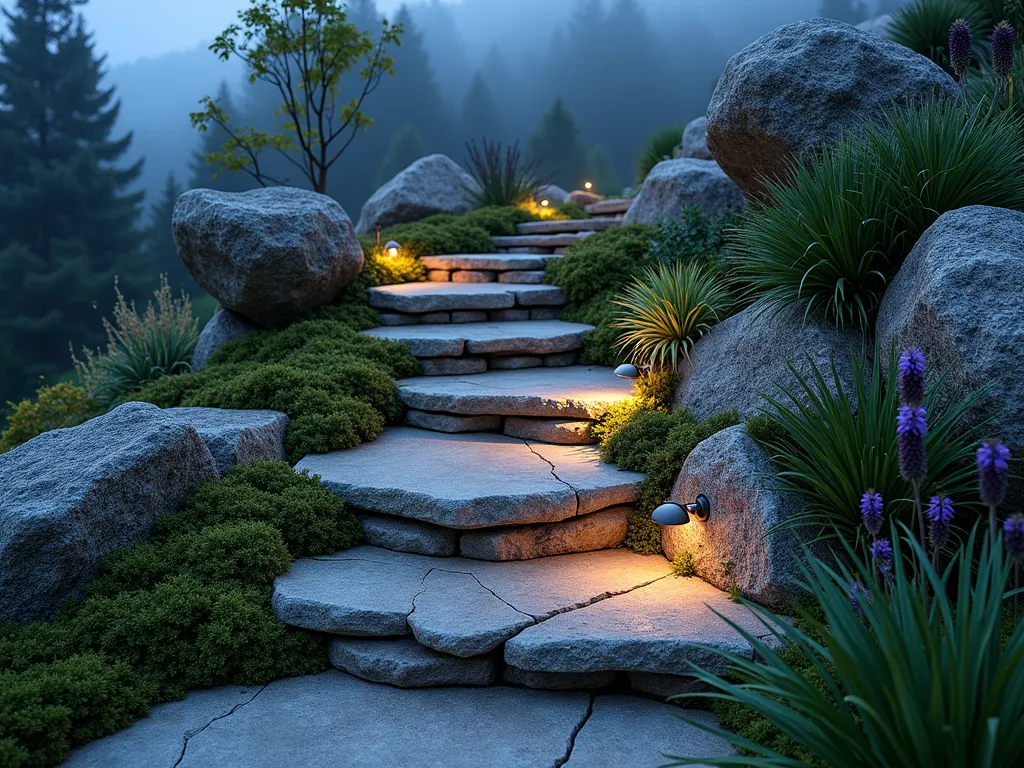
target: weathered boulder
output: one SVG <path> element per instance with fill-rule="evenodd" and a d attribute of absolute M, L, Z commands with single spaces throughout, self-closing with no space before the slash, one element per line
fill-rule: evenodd
<path fill-rule="evenodd" d="M 864 21 L 856 25 L 857 29 L 887 39 L 892 39 L 891 34 L 891 30 L 893 23 L 893 17 L 889 14 L 885 14 L 878 17 Z"/>
<path fill-rule="evenodd" d="M 210 451 L 194 427 L 150 404 L 132 402 L 75 427 L 47 432 L 0 456 L 0 621 L 24 622 L 50 618 L 65 598 L 80 591 L 94 577 L 100 556 L 148 538 L 157 515 L 179 511 L 189 490 L 201 480 L 217 477 L 217 469 Z"/>
<path fill-rule="evenodd" d="M 699 206 L 707 216 L 713 216 L 728 210 L 741 210 L 746 204 L 743 193 L 713 160 L 683 158 L 659 162 L 649 173 L 624 218 L 623 224 L 654 224 L 660 219 L 678 220 L 684 206 Z"/>
<path fill-rule="evenodd" d="M 935 63 L 907 48 L 839 21 L 816 19 L 782 26 L 752 43 L 729 60 L 715 90 L 707 112 L 707 145 L 718 164 L 749 197 L 763 195 L 760 178 L 784 178 L 792 162 L 846 131 L 857 130 L 864 120 L 874 119 L 888 106 L 934 97 L 957 98 L 956 82 Z"/>
<path fill-rule="evenodd" d="M 359 234 L 372 234 L 377 226 L 385 227 L 417 220 L 435 214 L 463 214 L 474 208 L 471 190 L 479 188 L 472 176 L 454 161 L 442 154 L 433 154 L 417 160 L 377 190 L 363 206 L 356 230 Z"/>
<path fill-rule="evenodd" d="M 195 407 L 167 408 L 166 413 L 195 428 L 211 452 L 219 473 L 223 475 L 234 466 L 259 460 L 268 461 L 285 459 L 284 438 L 289 418 L 283 413 L 270 410 L 241 410 Z"/>
<path fill-rule="evenodd" d="M 597 203 L 604 199 L 601 195 L 591 192 L 583 190 L 574 190 L 567 196 L 567 201 L 576 203 L 585 207 L 585 206 Z"/>
<path fill-rule="evenodd" d="M 539 202 L 544 199 L 548 199 L 551 204 L 556 205 L 566 202 L 569 196 L 569 192 L 562 188 L 553 184 L 541 186 L 534 198 Z"/>
<path fill-rule="evenodd" d="M 770 529 L 802 511 L 802 505 L 796 497 L 779 489 L 768 455 L 746 432 L 743 424 L 719 432 L 698 444 L 686 459 L 669 498 L 677 503 L 690 503 L 700 493 L 711 499 L 711 515 L 705 523 L 692 519 L 688 525 L 663 527 L 663 547 L 668 558 L 673 559 L 683 553 L 691 554 L 697 576 L 725 591 L 736 587 L 745 596 L 757 602 L 784 609 L 790 598 L 801 594 L 801 575 L 799 565 L 802 549 L 798 534 L 791 530 L 768 533 Z"/>
<path fill-rule="evenodd" d="M 221 347 L 230 342 L 247 336 L 252 333 L 261 329 L 242 316 L 219 306 L 214 315 L 207 323 L 202 330 L 193 353 L 192 367 L 195 372 L 205 366 L 211 356 Z"/>
<path fill-rule="evenodd" d="M 707 119 L 705 115 L 693 120 L 685 127 L 682 139 L 682 156 L 686 158 L 692 158 L 706 160 L 714 159 L 707 146 Z"/>
<path fill-rule="evenodd" d="M 205 189 L 190 190 L 179 197 L 172 218 L 173 235 L 181 258 L 197 283 L 227 308 L 264 327 L 280 327 L 317 306 L 328 303 L 361 272 L 364 257 L 350 220 L 343 208 L 328 196 L 296 188 L 272 187 L 235 194 Z"/>
<path fill-rule="evenodd" d="M 861 354 L 864 346 L 863 336 L 852 330 L 839 330 L 833 325 L 805 316 L 805 307 L 793 304 L 773 314 L 769 312 L 760 313 L 756 307 L 749 308 L 723 321 L 695 343 L 688 363 L 683 363 L 680 370 L 681 378 L 675 394 L 674 408 L 688 408 L 699 420 L 735 408 L 744 419 L 761 411 L 766 403 L 759 393 L 777 396 L 785 389 L 800 397 L 798 380 L 789 368 L 789 363 L 804 377 L 812 371 L 811 361 L 831 382 L 830 366 L 833 359 L 848 396 L 853 392 L 852 354 Z"/>
<path fill-rule="evenodd" d="M 944 396 L 957 401 L 983 386 L 989 387 L 983 402 L 967 417 L 975 424 L 991 417 L 987 431 L 1002 438 L 1016 458 L 1024 455 L 1024 378 L 1020 374 L 1024 341 L 1024 213 L 1000 208 L 973 206 L 945 213 L 924 233 L 892 281 L 882 301 L 876 327 L 876 345 L 880 353 L 916 346 L 923 350 L 928 360 L 930 385 L 941 380 Z M 1014 498 L 1024 497 L 1024 488 L 1017 487 Z"/>

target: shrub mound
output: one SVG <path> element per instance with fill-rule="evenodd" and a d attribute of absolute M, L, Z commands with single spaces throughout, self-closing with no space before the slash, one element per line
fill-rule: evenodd
<path fill-rule="evenodd" d="M 431 216 L 418 221 L 394 226 L 381 230 L 381 242 L 393 240 L 401 244 L 403 254 L 416 257 L 463 253 L 491 253 L 497 251 L 490 236 L 515 235 L 515 224 L 532 221 L 535 217 L 527 211 L 515 206 L 488 206 L 457 216 L 442 214 Z M 364 250 L 370 250 L 374 243 L 368 238 L 363 238 Z"/>
<path fill-rule="evenodd" d="M 76 425 L 88 419 L 98 411 L 98 407 L 83 388 L 69 382 L 63 382 L 51 386 L 38 388 L 34 400 L 25 399 L 16 404 L 9 403 L 13 411 L 7 416 L 8 427 L 0 433 L 0 452 L 6 451 L 29 440 L 45 431 Z"/>
<path fill-rule="evenodd" d="M 317 478 L 295 473 L 285 462 L 257 462 L 232 469 L 223 479 L 207 481 L 193 491 L 182 513 L 160 517 L 154 539 L 106 556 L 84 599 L 69 599 L 53 622 L 0 626 L 0 764 L 7 766 L 56 766 L 70 748 L 124 727 L 154 704 L 181 697 L 189 689 L 226 684 L 258 686 L 280 677 L 314 673 L 327 668 L 323 643 L 316 635 L 284 626 L 271 612 L 272 580 L 288 570 L 293 557 L 328 553 L 357 544 L 362 534 L 361 525 L 339 498 L 324 490 Z"/>

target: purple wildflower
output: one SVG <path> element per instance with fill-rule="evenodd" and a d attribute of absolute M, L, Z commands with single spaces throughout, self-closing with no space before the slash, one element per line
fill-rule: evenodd
<path fill-rule="evenodd" d="M 906 350 L 900 357 L 898 366 L 899 378 L 899 389 L 902 403 L 912 405 L 918 405 L 923 402 L 925 393 L 925 381 L 926 359 L 922 351 L 917 347 Z"/>
<path fill-rule="evenodd" d="M 1002 21 L 995 27 L 991 41 L 993 61 L 993 66 L 997 74 L 1004 78 L 1010 77 L 1013 71 L 1014 62 L 1016 33 L 1014 28 L 1006 21 Z"/>
<path fill-rule="evenodd" d="M 861 517 L 865 526 L 872 537 L 877 537 L 882 525 L 883 519 L 884 505 L 882 495 L 872 488 L 865 492 L 861 500 L 860 507 Z"/>
<path fill-rule="evenodd" d="M 936 550 L 944 547 L 948 540 L 951 523 L 954 515 L 954 510 L 951 499 L 947 497 L 933 496 L 927 511 L 927 515 L 930 521 L 929 537 Z"/>
<path fill-rule="evenodd" d="M 1004 536 L 1004 544 L 1007 555 L 1011 558 L 1017 561 L 1024 560 L 1024 515 L 1018 513 L 1011 516 L 1005 521 L 1003 526 Z"/>
<path fill-rule="evenodd" d="M 972 34 L 967 21 L 961 18 L 954 21 L 949 30 L 948 51 L 952 69 L 957 78 L 963 78 L 971 62 L 972 54 Z"/>
<path fill-rule="evenodd" d="M 897 420 L 898 445 L 900 469 L 903 476 L 908 480 L 919 480 L 925 477 L 927 467 L 927 463 L 925 447 L 925 436 L 927 432 L 927 410 L 922 406 L 913 406 L 905 405 L 900 408 Z"/>
<path fill-rule="evenodd" d="M 862 605 L 866 602 L 870 602 L 872 596 L 870 591 L 864 585 L 859 582 L 854 582 L 851 588 L 850 595 L 851 605 L 857 614 L 862 614 Z"/>
<path fill-rule="evenodd" d="M 979 473 L 979 488 L 982 501 L 990 507 L 998 506 L 1004 500 L 1007 489 L 1007 482 L 1008 462 L 1010 455 L 1009 449 L 996 438 L 983 443 L 977 450 L 977 465 Z"/>
<path fill-rule="evenodd" d="M 872 543 L 871 550 L 872 561 L 883 577 L 887 577 L 892 573 L 893 559 L 893 550 L 891 542 L 886 539 L 880 539 Z"/>

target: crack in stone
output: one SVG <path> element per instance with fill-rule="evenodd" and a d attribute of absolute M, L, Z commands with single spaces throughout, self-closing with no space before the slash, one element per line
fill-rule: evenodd
<path fill-rule="evenodd" d="M 558 476 L 554 463 L 535 450 L 528 440 L 523 439 L 524 445 L 536 456 L 550 466 L 550 474 L 559 482 L 563 484 L 573 492 L 575 500 L 575 510 L 572 517 L 579 516 L 579 512 L 581 505 L 579 493 L 577 489 L 569 483 Z"/>
<path fill-rule="evenodd" d="M 254 695 L 247 700 L 243 702 L 238 703 L 227 712 L 223 714 L 213 718 L 199 729 L 194 731 L 187 731 L 184 737 L 180 754 L 171 768 L 178 768 L 185 756 L 188 745 L 191 739 L 197 736 L 211 726 L 216 721 L 228 718 L 238 710 L 254 701 L 269 685 L 264 685 L 259 688 Z"/>
<path fill-rule="evenodd" d="M 560 768 L 566 764 L 570 759 L 576 743 L 579 734 L 586 725 L 593 714 L 595 699 L 595 695 L 590 695 L 587 710 L 580 722 L 576 725 L 570 735 L 568 747 L 564 755 L 554 763 L 553 768 Z"/>

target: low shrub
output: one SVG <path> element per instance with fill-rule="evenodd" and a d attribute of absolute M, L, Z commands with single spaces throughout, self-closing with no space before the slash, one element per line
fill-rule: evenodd
<path fill-rule="evenodd" d="M 38 435 L 49 430 L 77 425 L 98 412 L 99 408 L 83 388 L 69 382 L 63 382 L 50 386 L 42 386 L 38 389 L 34 400 L 25 399 L 16 404 L 10 403 L 11 413 L 7 415 L 7 426 L 0 434 L 0 452 L 6 451 L 29 440 Z"/>
<path fill-rule="evenodd" d="M 604 461 L 611 462 L 608 446 L 612 439 L 638 412 L 646 410 L 655 410 L 667 413 L 671 410 L 673 398 L 679 377 L 675 370 L 668 368 L 655 368 L 648 371 L 635 381 L 633 397 L 610 406 L 593 428 L 593 434 L 599 441 Z"/>
<path fill-rule="evenodd" d="M 647 255 L 652 260 L 668 263 L 695 261 L 714 261 L 726 247 L 726 233 L 742 223 L 742 214 L 726 211 L 712 217 L 705 215 L 701 206 L 683 206 L 679 219 L 659 219 Z"/>
<path fill-rule="evenodd" d="M 514 206 L 533 199 L 546 180 L 537 172 L 537 162 L 524 160 L 517 143 L 504 147 L 501 142 L 492 142 L 485 138 L 482 142 L 482 147 L 477 147 L 475 140 L 466 144 L 469 161 L 469 172 L 477 186 L 469 191 L 477 206 Z"/>
<path fill-rule="evenodd" d="M 671 159 L 675 148 L 681 144 L 684 126 L 680 125 L 670 125 L 660 128 L 647 139 L 640 151 L 637 160 L 636 186 L 640 187 L 654 166 L 666 159 Z"/>
<path fill-rule="evenodd" d="M 491 235 L 515 235 L 515 224 L 533 220 L 534 216 L 524 209 L 514 206 L 487 206 L 460 216 L 439 214 L 413 222 L 392 226 L 381 231 L 381 242 L 393 240 L 401 244 L 403 254 L 415 257 L 464 253 L 491 253 L 496 251 Z"/>
<path fill-rule="evenodd" d="M 575 201 L 567 200 L 557 205 L 557 210 L 561 217 L 568 220 L 582 220 L 591 218 L 590 214 L 587 213 L 582 205 Z"/>
<path fill-rule="evenodd" d="M 695 562 L 692 553 L 688 552 L 682 552 L 675 557 L 672 562 L 672 571 L 675 576 L 687 578 L 695 576 L 696 572 Z"/>
<path fill-rule="evenodd" d="M 362 537 L 361 525 L 340 499 L 324 489 L 317 478 L 296 473 L 284 462 L 257 462 L 232 469 L 223 479 L 203 482 L 190 495 L 182 512 L 159 517 L 154 538 L 103 557 L 98 576 L 81 599 L 68 599 L 53 622 L 0 626 L 0 763 L 6 766 L 50 766 L 58 764 L 68 749 L 121 728 L 159 702 L 180 697 L 189 689 L 221 685 L 261 685 L 280 677 L 315 673 L 327 667 L 323 642 L 317 635 L 287 627 L 276 618 L 270 606 L 273 578 L 287 571 L 294 556 L 326 554 L 354 545 Z"/>

